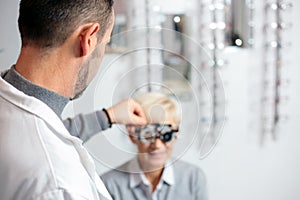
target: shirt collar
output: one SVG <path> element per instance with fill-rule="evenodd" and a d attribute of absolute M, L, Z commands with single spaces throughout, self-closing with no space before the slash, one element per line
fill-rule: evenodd
<path fill-rule="evenodd" d="M 69 99 L 65 97 L 46 89 L 34 84 L 27 80 L 20 74 L 15 70 L 15 66 L 13 66 L 6 72 L 8 73 L 3 74 L 3 79 L 9 83 L 17 89 L 21 91 L 27 95 L 32 96 L 38 99 L 46 104 L 61 118 L 61 113 L 62 115 L 63 110 L 69 101 Z"/>
<path fill-rule="evenodd" d="M 150 185 L 150 183 L 149 182 L 140 168 L 137 157 L 135 157 L 135 158 L 131 160 L 129 164 L 130 174 L 130 188 L 133 188 L 141 184 L 142 183 L 145 185 Z M 167 184 L 171 185 L 175 184 L 174 172 L 173 167 L 170 163 L 170 161 L 167 161 L 167 162 L 165 165 L 163 173 L 159 184 L 158 185 L 158 189 L 159 189 L 163 182 Z"/>

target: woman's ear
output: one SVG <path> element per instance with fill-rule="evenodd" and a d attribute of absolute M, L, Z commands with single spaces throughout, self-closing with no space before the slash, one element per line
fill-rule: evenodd
<path fill-rule="evenodd" d="M 136 144 L 136 140 L 134 135 L 135 131 L 134 132 L 135 127 L 132 125 L 126 125 L 126 129 L 128 133 L 130 139 L 132 143 Z"/>
<path fill-rule="evenodd" d="M 97 34 L 99 30 L 100 26 L 98 23 L 91 23 L 81 27 L 81 28 L 79 36 L 80 38 L 80 47 L 81 51 L 80 56 L 86 56 L 92 52 L 94 52 L 93 51 L 98 43 L 99 39 L 98 40 Z"/>
<path fill-rule="evenodd" d="M 179 132 L 176 132 L 174 136 L 175 141 L 177 141 L 177 140 L 179 136 Z"/>

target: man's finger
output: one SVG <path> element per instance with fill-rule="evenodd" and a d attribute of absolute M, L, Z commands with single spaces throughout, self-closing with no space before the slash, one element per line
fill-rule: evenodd
<path fill-rule="evenodd" d="M 146 125 L 147 123 L 147 122 L 146 118 L 140 117 L 136 115 L 134 115 L 132 116 L 133 124 L 138 125 Z"/>

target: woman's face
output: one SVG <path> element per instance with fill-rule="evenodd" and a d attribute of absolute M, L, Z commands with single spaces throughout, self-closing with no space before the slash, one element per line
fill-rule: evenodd
<path fill-rule="evenodd" d="M 172 137 L 174 138 L 169 142 L 163 142 L 161 139 L 157 138 L 153 141 L 155 142 L 143 143 L 142 141 L 132 138 L 132 142 L 137 145 L 139 164 L 143 171 L 151 171 L 161 169 L 163 168 L 166 162 L 170 157 L 173 151 L 173 147 L 176 140 L 176 137 Z M 170 120 L 171 121 L 165 121 L 164 124 L 175 124 L 174 121 Z M 172 129 L 177 129 L 176 125 L 173 125 Z M 179 134 L 177 133 L 172 133 L 175 134 Z"/>

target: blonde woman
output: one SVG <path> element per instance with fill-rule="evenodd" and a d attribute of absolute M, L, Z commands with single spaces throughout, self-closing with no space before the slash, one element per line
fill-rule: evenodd
<path fill-rule="evenodd" d="M 136 157 L 117 168 L 102 175 L 102 179 L 114 200 L 141 200 L 145 199 L 154 200 L 180 200 L 184 199 L 191 200 L 202 200 L 207 199 L 206 192 L 206 183 L 204 173 L 197 167 L 181 161 L 176 161 L 171 159 L 173 147 L 177 139 L 181 115 L 177 105 L 173 100 L 164 94 L 156 93 L 147 93 L 134 99 L 142 106 L 148 122 L 146 126 L 134 126 L 127 125 L 127 129 L 131 141 L 137 148 L 138 153 Z"/>

